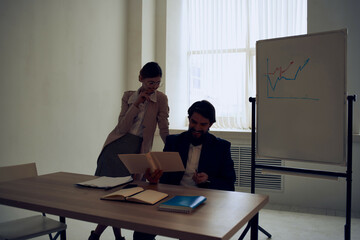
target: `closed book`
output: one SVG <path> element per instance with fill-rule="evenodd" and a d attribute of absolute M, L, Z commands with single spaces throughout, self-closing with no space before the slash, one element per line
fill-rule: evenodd
<path fill-rule="evenodd" d="M 205 202 L 206 201 L 206 197 L 202 196 L 182 196 L 178 195 L 162 203 L 160 203 L 158 209 L 162 211 L 180 212 L 183 213 L 190 213 L 201 204 Z"/>

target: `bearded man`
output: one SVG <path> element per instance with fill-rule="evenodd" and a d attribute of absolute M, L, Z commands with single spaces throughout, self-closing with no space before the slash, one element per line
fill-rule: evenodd
<path fill-rule="evenodd" d="M 209 129 L 216 120 L 214 107 L 210 102 L 203 100 L 194 103 L 188 110 L 189 127 L 188 131 L 175 135 L 169 135 L 166 139 L 164 151 L 179 152 L 184 165 L 186 169 L 185 172 L 167 172 L 162 175 L 160 182 L 163 183 L 187 186 L 233 191 L 236 177 L 230 151 L 230 142 L 215 136 L 209 133 Z"/>
<path fill-rule="evenodd" d="M 203 100 L 194 103 L 188 110 L 189 127 L 188 131 L 175 135 L 168 135 L 165 144 L 164 151 L 173 152 L 179 152 L 186 170 L 179 172 L 163 172 L 157 169 L 152 175 L 161 176 L 160 182 L 168 184 L 181 185 L 188 187 L 195 187 L 223 190 L 234 191 L 234 185 L 236 178 L 233 161 L 231 157 L 230 149 L 231 143 L 225 140 L 217 137 L 209 133 L 209 129 L 216 120 L 214 107 L 210 102 Z M 133 240 L 154 240 L 156 235 L 138 232 L 136 230 L 133 235 Z M 154 177 L 152 184 L 160 180 L 156 177 Z"/>

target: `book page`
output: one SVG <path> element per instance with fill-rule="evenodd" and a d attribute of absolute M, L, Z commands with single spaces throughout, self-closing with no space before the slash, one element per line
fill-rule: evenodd
<path fill-rule="evenodd" d="M 165 172 L 185 171 L 184 165 L 178 152 L 151 152 L 151 154 L 159 169 L 164 171 Z"/>
<path fill-rule="evenodd" d="M 150 204 L 154 204 L 159 201 L 167 197 L 168 195 L 168 194 L 153 190 L 146 190 L 130 197 L 126 198 L 127 201 L 131 201 L 136 202 Z"/>
<path fill-rule="evenodd" d="M 118 156 L 128 170 L 131 174 L 140 173 L 140 174 L 145 173 L 145 172 L 147 168 L 151 168 L 151 165 L 150 165 L 146 155 L 144 154 L 118 154 Z"/>
<path fill-rule="evenodd" d="M 101 199 L 110 200 L 126 200 L 126 198 L 135 194 L 143 191 L 144 189 L 141 187 L 133 187 L 135 188 L 130 188 L 122 189 L 106 195 L 102 197 L 101 198 Z"/>

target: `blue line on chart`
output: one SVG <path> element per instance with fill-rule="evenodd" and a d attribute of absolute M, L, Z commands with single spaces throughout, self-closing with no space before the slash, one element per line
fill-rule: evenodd
<path fill-rule="evenodd" d="M 273 97 L 269 96 L 269 84 L 272 91 L 275 91 L 277 84 L 280 80 L 294 81 L 297 77 L 299 72 L 302 71 L 307 64 L 309 62 L 310 58 L 306 59 L 306 60 L 303 65 L 298 68 L 293 78 L 282 76 L 282 74 L 288 70 L 288 68 L 295 62 L 291 61 L 289 65 L 283 72 L 280 66 L 280 68 L 276 68 L 275 72 L 271 74 L 275 75 L 276 71 L 279 70 L 279 77 L 277 77 L 273 86 L 269 75 L 270 75 L 268 68 L 269 68 L 269 60 L 267 57 L 267 72 L 265 75 L 267 79 L 267 98 L 282 99 L 298 99 L 313 100 L 318 101 L 319 99 L 320 98 L 302 97 Z"/>

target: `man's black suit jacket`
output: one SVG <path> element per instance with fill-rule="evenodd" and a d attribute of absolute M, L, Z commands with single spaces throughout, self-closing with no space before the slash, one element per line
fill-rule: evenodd
<path fill-rule="evenodd" d="M 210 188 L 211 189 L 227 190 L 234 191 L 234 183 L 236 178 L 233 161 L 231 157 L 230 148 L 231 144 L 227 141 L 216 137 L 210 133 L 206 133 L 205 140 L 202 145 L 198 168 L 198 172 L 205 172 L 209 177 L 209 182 L 203 184 L 199 184 L 198 187 Z M 190 143 L 192 142 L 188 132 L 184 132 L 177 135 L 169 135 L 166 140 L 164 151 L 173 152 L 179 152 L 180 155 L 185 167 L 187 162 Z M 184 172 L 165 172 L 159 181 L 163 183 L 179 185 L 184 174 Z"/>

